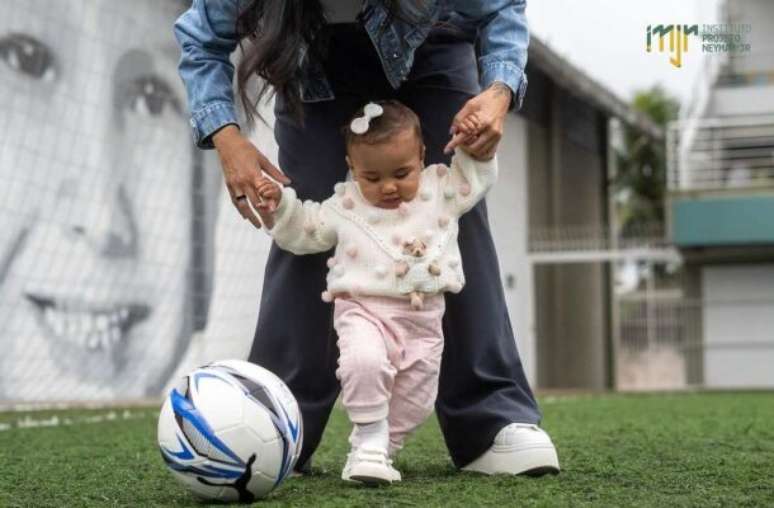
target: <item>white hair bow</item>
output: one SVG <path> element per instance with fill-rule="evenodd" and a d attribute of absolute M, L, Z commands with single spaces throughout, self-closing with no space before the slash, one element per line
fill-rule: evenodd
<path fill-rule="evenodd" d="M 368 131 L 369 128 L 370 120 L 383 114 L 383 108 L 379 105 L 370 101 L 364 108 L 364 115 L 356 118 L 352 121 L 350 127 L 353 133 L 358 134 L 363 134 Z"/>

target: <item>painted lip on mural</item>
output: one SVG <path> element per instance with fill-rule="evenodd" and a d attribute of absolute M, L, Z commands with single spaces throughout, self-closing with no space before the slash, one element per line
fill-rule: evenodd
<path fill-rule="evenodd" d="M 110 351 L 119 344 L 132 328 L 150 315 L 150 306 L 143 304 L 109 304 L 105 305 L 85 304 L 81 301 L 58 299 L 30 294 L 26 294 L 27 299 L 33 303 L 38 312 L 40 320 L 49 333 L 57 338 L 93 351 Z"/>

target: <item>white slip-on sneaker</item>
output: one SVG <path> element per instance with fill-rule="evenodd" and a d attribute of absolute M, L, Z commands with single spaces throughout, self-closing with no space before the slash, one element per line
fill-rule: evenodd
<path fill-rule="evenodd" d="M 511 423 L 500 430 L 496 436 L 491 447 L 479 457 L 461 469 L 465 471 L 470 471 L 488 474 L 502 474 L 539 476 L 548 473 L 557 474 L 560 469 L 556 450 L 549 436 L 536 425 L 516 423 Z"/>
<path fill-rule="evenodd" d="M 401 475 L 396 469 L 392 467 L 392 461 L 387 457 L 387 453 L 383 450 L 366 446 L 362 446 L 354 449 L 348 454 L 346 463 L 342 471 L 342 479 L 346 481 L 355 482 L 359 482 L 369 486 L 383 485 L 401 481 Z"/>

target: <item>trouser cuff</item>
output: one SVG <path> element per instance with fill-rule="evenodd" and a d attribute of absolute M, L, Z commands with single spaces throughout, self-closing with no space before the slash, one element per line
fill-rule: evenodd
<path fill-rule="evenodd" d="M 365 424 L 374 422 L 388 418 L 389 410 L 389 403 L 386 402 L 381 404 L 354 408 L 355 407 L 345 407 L 349 418 L 352 423 Z"/>

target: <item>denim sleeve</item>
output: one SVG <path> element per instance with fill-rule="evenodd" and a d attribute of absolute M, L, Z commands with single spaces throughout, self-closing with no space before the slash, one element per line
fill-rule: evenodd
<path fill-rule="evenodd" d="M 472 19 L 478 28 L 478 43 L 479 49 L 478 62 L 481 85 L 484 89 L 496 81 L 504 82 L 513 92 L 514 99 L 511 104 L 511 108 L 521 108 L 527 85 L 527 79 L 524 71 L 527 60 L 527 49 L 529 42 L 529 33 L 525 14 L 526 0 L 449 0 L 450 8 L 464 17 Z"/>
<path fill-rule="evenodd" d="M 196 145 L 201 148 L 213 148 L 210 135 L 227 124 L 238 124 L 234 106 L 233 81 L 234 67 L 229 58 L 238 44 L 235 25 L 238 9 L 239 0 L 193 0 L 192 6 L 174 23 L 174 32 L 181 49 L 181 57 L 178 70 L 187 91 L 188 106 L 191 116 L 190 122 Z"/>

